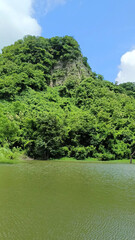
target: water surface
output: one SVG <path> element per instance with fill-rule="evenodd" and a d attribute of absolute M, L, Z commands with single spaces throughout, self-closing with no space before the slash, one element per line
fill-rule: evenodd
<path fill-rule="evenodd" d="M 0 165 L 0 239 L 3 240 L 135 240 L 135 165 L 121 164 L 106 164 L 74 162 L 61 162 L 49 161 L 45 162 L 31 161 L 25 164 L 9 165 Z"/>

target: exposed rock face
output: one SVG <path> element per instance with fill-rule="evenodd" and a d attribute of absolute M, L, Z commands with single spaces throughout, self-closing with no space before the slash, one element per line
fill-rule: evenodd
<path fill-rule="evenodd" d="M 59 61 L 55 65 L 52 71 L 52 79 L 50 85 L 51 86 L 62 85 L 65 81 L 70 79 L 73 80 L 77 80 L 79 82 L 85 78 L 89 77 L 90 75 L 91 70 L 83 63 L 83 59 L 81 55 L 78 59 L 70 61 L 65 62 Z"/>

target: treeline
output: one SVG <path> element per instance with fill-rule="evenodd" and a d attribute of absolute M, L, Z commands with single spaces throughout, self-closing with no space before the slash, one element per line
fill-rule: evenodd
<path fill-rule="evenodd" d="M 11 150 L 16 149 L 25 150 L 28 156 L 38 159 L 60 158 L 66 156 L 78 159 L 84 159 L 88 157 L 94 157 L 103 160 L 108 160 L 128 158 L 135 149 L 135 85 L 131 83 L 123 84 L 118 86 L 104 80 L 102 76 L 92 72 L 87 62 L 87 59 L 82 56 L 78 43 L 71 37 L 57 37 L 49 39 L 39 38 L 28 36 L 12 45 L 4 48 L 0 57 L 0 147 L 8 146 Z M 72 78 L 67 80 L 61 86 L 50 87 L 50 83 L 52 76 L 52 70 L 59 59 L 63 62 L 73 62 L 81 55 L 84 63 L 90 72 L 90 76 L 80 82 Z"/>

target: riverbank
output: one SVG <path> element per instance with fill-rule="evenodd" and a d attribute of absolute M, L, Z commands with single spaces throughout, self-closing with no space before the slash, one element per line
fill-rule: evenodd
<path fill-rule="evenodd" d="M 87 158 L 83 160 L 78 160 L 74 158 L 63 157 L 65 158 L 57 159 L 52 159 L 50 160 L 61 162 L 65 161 L 68 162 L 82 162 L 97 163 L 116 163 L 114 164 L 121 163 L 125 163 L 129 164 L 130 163 L 130 159 L 113 160 L 103 161 L 100 160 L 96 158 Z M 132 163 L 135 163 L 135 159 L 133 159 Z"/>
<path fill-rule="evenodd" d="M 0 163 L 5 164 L 14 164 L 22 162 L 26 162 L 31 160 L 32 161 L 41 161 L 41 160 L 33 159 L 28 157 L 24 152 L 17 150 L 11 151 L 10 149 L 6 148 L 0 148 Z M 78 160 L 74 158 L 64 157 L 63 158 L 57 159 L 42 160 L 43 161 L 47 161 L 64 162 L 80 162 L 85 163 L 83 162 L 90 163 L 103 163 L 110 164 L 108 163 L 115 164 L 120 164 L 124 163 L 128 164 L 130 163 L 130 159 L 114 160 L 102 161 L 96 158 L 87 158 L 83 160 Z M 135 163 L 135 159 L 134 158 L 132 162 L 133 164 Z"/>
<path fill-rule="evenodd" d="M 18 149 L 15 148 L 12 150 L 7 147 L 1 147 L 0 150 L 0 164 L 12 164 L 19 163 L 23 161 L 23 156 L 25 156 L 23 152 Z"/>

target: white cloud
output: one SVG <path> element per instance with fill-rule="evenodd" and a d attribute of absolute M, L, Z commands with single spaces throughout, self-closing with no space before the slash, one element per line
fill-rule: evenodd
<path fill-rule="evenodd" d="M 126 52 L 121 58 L 121 62 L 120 67 L 119 65 L 120 70 L 115 81 L 119 84 L 129 82 L 135 82 L 135 50 L 131 50 L 133 51 Z"/>
<path fill-rule="evenodd" d="M 35 7 L 37 16 L 39 11 L 39 15 L 46 14 L 53 9 L 58 5 L 62 5 L 66 3 L 68 0 L 0 0 L 0 49 L 1 49 L 5 46 L 9 45 L 13 43 L 17 40 L 22 38 L 26 35 L 33 35 L 37 36 L 41 35 L 41 27 L 33 16 L 34 10 Z"/>
<path fill-rule="evenodd" d="M 4 48 L 3 47 L 13 43 L 15 41 L 21 38 L 22 38 L 26 35 L 40 35 L 41 33 L 41 28 L 38 23 L 36 19 L 32 17 L 33 10 L 32 6 L 33 2 L 33 0 L 21 0 L 23 1 L 15 0 L 0 0 L 0 49 Z"/>
<path fill-rule="evenodd" d="M 38 0 L 38 1 L 36 0 L 35 3 L 36 8 L 39 9 L 38 12 L 40 11 L 40 15 L 42 11 L 43 14 L 46 14 L 57 6 L 59 5 L 63 5 L 69 0 Z"/>
<path fill-rule="evenodd" d="M 62 5 L 66 3 L 66 0 L 47 0 L 46 3 L 46 10 L 48 11 L 58 5 Z"/>

